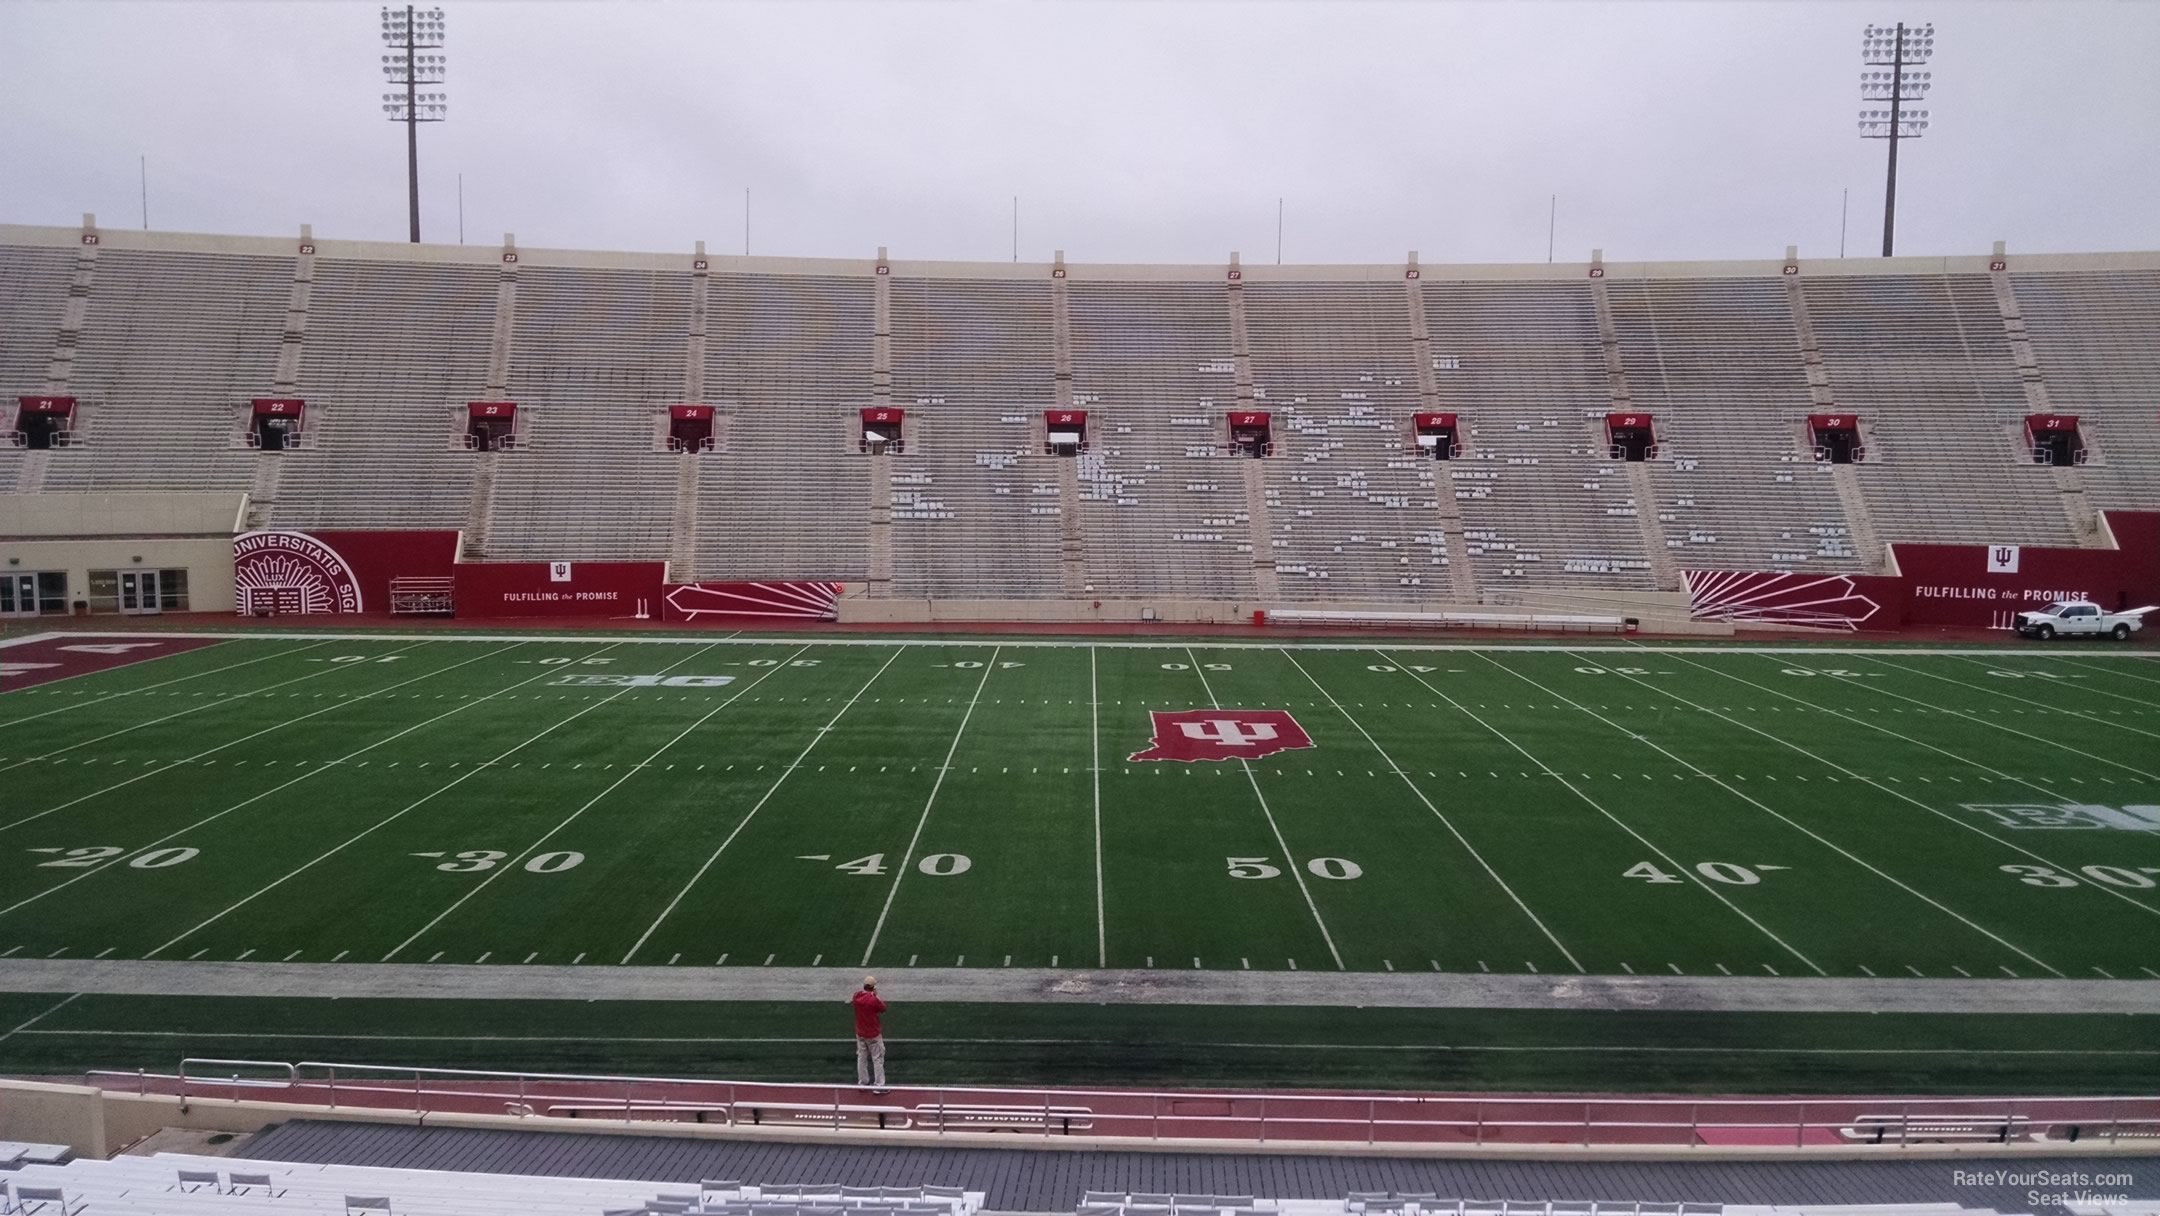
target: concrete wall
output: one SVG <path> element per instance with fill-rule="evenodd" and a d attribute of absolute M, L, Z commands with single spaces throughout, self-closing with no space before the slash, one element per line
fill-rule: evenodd
<path fill-rule="evenodd" d="M 187 571 L 187 611 L 231 612 L 235 606 L 233 537 L 247 502 L 245 494 L 143 493 L 139 494 L 0 494 L 0 574 L 66 573 L 68 612 L 79 602 L 98 612 L 114 611 L 116 606 L 92 600 L 91 572 L 178 569 Z"/>
<path fill-rule="evenodd" d="M 1263 601 L 1149 600 L 942 600 L 858 597 L 841 599 L 837 605 L 840 622 L 904 625 L 937 622 L 1127 624 L 1149 620 L 1173 623 L 1250 624 L 1253 612 L 1271 607 Z M 1539 593 L 1511 591 L 1509 602 L 1474 605 L 1441 605 L 1439 609 L 1522 616 L 1556 613 L 1596 613 L 1639 618 L 1645 631 L 1728 636 L 1734 631 L 1729 623 L 1691 620 L 1686 593 L 1624 592 Z M 1276 606 L 1316 610 L 1404 612 L 1412 610 L 1408 605 L 1325 601 Z"/>
<path fill-rule="evenodd" d="M 229 535 L 208 538 L 119 540 L 0 540 L 0 574 L 26 574 L 50 571 L 67 571 L 69 612 L 76 603 L 90 601 L 92 571 L 183 569 L 187 571 L 188 612 L 230 612 L 235 609 L 233 541 Z"/>
<path fill-rule="evenodd" d="M 231 536 L 238 531 L 247 496 L 228 493 L 115 493 L 55 494 L 0 494 L 0 540 L 111 537 Z"/>

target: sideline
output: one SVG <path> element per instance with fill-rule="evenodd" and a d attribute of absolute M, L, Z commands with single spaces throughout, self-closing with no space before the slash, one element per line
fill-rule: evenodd
<path fill-rule="evenodd" d="M 1991 980 L 1816 977 L 1566 976 L 1412 973 L 902 968 L 888 972 L 889 987 L 909 1002 L 1242 1005 L 1342 1007 L 1891 1013 L 2160 1014 L 2160 980 Z M 0 992 L 301 998 L 838 1002 L 854 986 L 856 972 L 846 968 L 670 967 L 287 963 L 0 959 Z"/>

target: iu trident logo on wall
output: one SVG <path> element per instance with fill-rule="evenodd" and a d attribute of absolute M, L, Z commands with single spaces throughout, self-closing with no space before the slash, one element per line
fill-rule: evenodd
<path fill-rule="evenodd" d="M 1153 735 L 1151 746 L 1128 757 L 1130 761 L 1170 761 L 1187 762 L 1256 759 L 1288 750 L 1312 748 L 1311 738 L 1286 710 L 1203 709 L 1184 711 L 1152 711 Z"/>

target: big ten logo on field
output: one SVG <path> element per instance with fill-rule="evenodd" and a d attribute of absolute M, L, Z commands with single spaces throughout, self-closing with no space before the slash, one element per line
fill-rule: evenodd
<path fill-rule="evenodd" d="M 2114 830 L 2160 832 L 2160 805 L 2128 805 L 2118 808 L 2094 804 L 2039 805 L 2035 804 L 1961 804 L 1964 809 L 1991 818 L 2003 827 L 2021 829 Z"/>
<path fill-rule="evenodd" d="M 687 688 L 716 688 L 731 684 L 736 678 L 730 675 L 662 675 L 590 674 L 577 673 L 561 675 L 551 682 L 551 686 L 641 688 L 646 687 Z"/>
<path fill-rule="evenodd" d="M 1288 750 L 1312 748 L 1312 740 L 1288 711 L 1278 710 L 1205 709 L 1185 711 L 1152 711 L 1153 731 L 1151 746 L 1128 757 L 1132 761 L 1170 761 L 1189 762 L 1260 758 Z"/>

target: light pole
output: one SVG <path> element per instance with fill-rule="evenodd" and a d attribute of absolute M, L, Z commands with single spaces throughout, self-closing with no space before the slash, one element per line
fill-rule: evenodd
<path fill-rule="evenodd" d="M 1893 256 L 1898 141 L 1920 137 L 1929 125 L 1929 110 L 1908 108 L 1905 103 L 1924 99 L 1931 86 L 1932 72 L 1913 66 L 1927 63 L 1932 57 L 1934 37 L 1933 24 L 1911 28 L 1900 22 L 1894 26 L 1866 26 L 1863 36 L 1863 63 L 1870 68 L 1861 74 L 1863 100 L 1889 102 L 1889 109 L 1864 109 L 1859 112 L 1859 128 L 1863 138 L 1888 140 L 1888 155 L 1883 244 L 1883 257 Z"/>
<path fill-rule="evenodd" d="M 417 124 L 424 122 L 440 122 L 447 118 L 447 93 L 416 91 L 418 86 L 442 84 L 447 67 L 446 55 L 431 52 L 444 46 L 445 28 L 443 9 L 418 9 L 409 5 L 401 9 L 385 7 L 381 11 L 381 33 L 388 52 L 382 56 L 383 71 L 390 84 L 402 86 L 402 91 L 383 94 L 383 108 L 390 120 L 407 124 L 410 242 L 420 243 L 417 140 Z"/>

